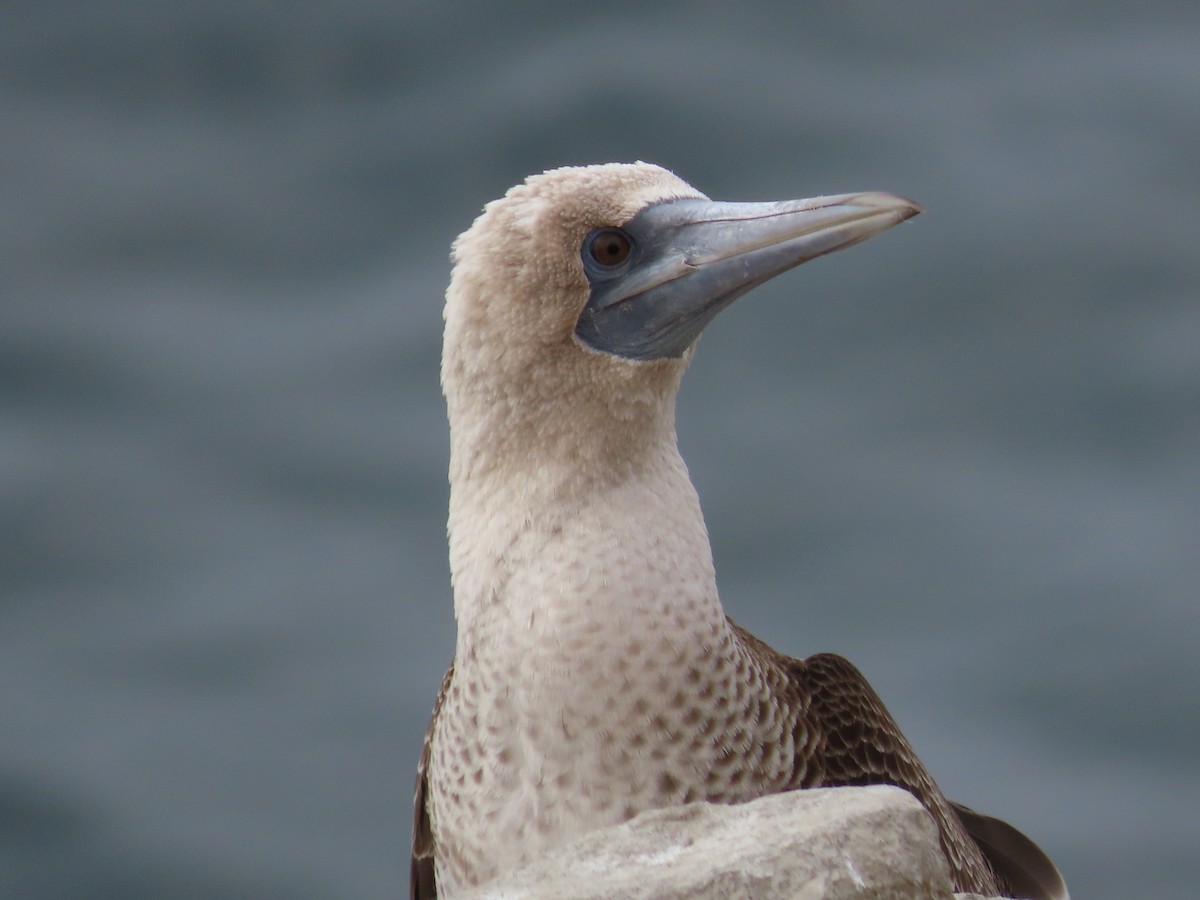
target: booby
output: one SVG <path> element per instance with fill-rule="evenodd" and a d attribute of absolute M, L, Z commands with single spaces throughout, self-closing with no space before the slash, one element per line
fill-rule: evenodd
<path fill-rule="evenodd" d="M 531 177 L 490 204 L 454 245 L 452 277 L 446 294 L 442 379 L 451 433 L 448 536 L 457 636 L 454 659 L 441 687 L 419 763 L 412 848 L 412 897 L 447 896 L 493 879 L 581 833 L 627 820 L 642 810 L 699 801 L 738 803 L 766 794 L 808 787 L 892 783 L 910 790 L 933 816 L 956 890 L 1065 899 L 1067 891 L 1049 858 L 1012 827 L 947 801 L 874 691 L 849 661 L 829 653 L 796 660 L 778 653 L 728 620 L 719 600 L 706 526 L 675 437 L 675 397 L 700 332 L 720 310 L 750 289 L 801 263 L 867 239 L 920 212 L 911 200 L 876 192 L 772 203 L 716 203 L 660 166 L 638 163 L 556 169 Z"/>

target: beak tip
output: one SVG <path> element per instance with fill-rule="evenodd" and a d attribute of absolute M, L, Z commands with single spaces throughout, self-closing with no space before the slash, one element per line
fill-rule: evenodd
<path fill-rule="evenodd" d="M 903 221 L 924 212 L 924 207 L 915 201 L 901 197 L 896 198 L 904 205 L 899 209 L 900 220 Z"/>
<path fill-rule="evenodd" d="M 906 197 L 884 192 L 867 192 L 856 196 L 852 202 L 856 205 L 875 208 L 882 212 L 887 210 L 897 216 L 897 222 L 906 220 L 923 212 L 924 208 L 921 204 Z"/>

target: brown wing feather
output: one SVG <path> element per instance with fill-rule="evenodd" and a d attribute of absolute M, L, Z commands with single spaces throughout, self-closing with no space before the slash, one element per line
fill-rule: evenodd
<path fill-rule="evenodd" d="M 967 831 L 980 847 L 996 872 L 1007 882 L 1015 895 L 1030 900 L 1069 900 L 1069 894 L 1063 878 L 1050 858 L 1028 837 L 1007 823 L 989 816 L 977 813 L 966 807 L 951 801 L 951 806 L 959 817 Z"/>
<path fill-rule="evenodd" d="M 824 785 L 892 784 L 906 788 L 921 801 L 936 822 L 943 850 L 948 860 L 957 890 L 990 895 L 1002 893 L 1004 888 L 975 841 L 971 838 L 880 699 L 861 673 L 843 657 L 822 653 L 797 663 L 796 673 L 806 687 L 809 702 L 806 707 L 822 737 L 818 748 Z"/>
<path fill-rule="evenodd" d="M 861 673 L 843 657 L 824 653 L 801 660 L 786 657 L 734 624 L 739 636 L 758 656 L 768 658 L 785 673 L 788 701 L 804 711 L 797 723 L 797 746 L 810 757 L 797 761 L 796 771 L 803 774 L 799 787 L 844 786 L 890 784 L 902 787 L 914 794 L 928 810 L 938 827 L 940 842 L 949 863 L 956 890 L 974 892 L 989 896 L 1003 893 L 1004 886 L 918 758 L 883 703 Z"/>
<path fill-rule="evenodd" d="M 418 766 L 414 799 L 414 813 L 412 837 L 412 852 L 410 876 L 410 900 L 435 900 L 437 893 L 435 870 L 435 847 L 427 803 L 427 777 L 434 727 L 449 689 L 454 670 L 453 661 L 443 678 L 423 743 L 423 747 Z"/>

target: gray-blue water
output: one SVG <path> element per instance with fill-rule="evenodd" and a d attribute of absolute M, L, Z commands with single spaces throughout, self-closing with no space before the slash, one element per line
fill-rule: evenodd
<path fill-rule="evenodd" d="M 715 198 L 759 200 L 878 188 L 918 198 L 928 212 L 867 244 L 801 268 L 744 299 L 709 328 L 680 400 L 681 443 L 707 512 L 725 605 L 740 622 L 794 655 L 834 649 L 852 658 L 874 682 L 949 795 L 1022 826 L 1055 856 L 1078 898 L 1191 897 L 1200 878 L 1200 226 L 1200 8 L 1195 3 L 989 4 L 462 4 L 223 0 L 204 3 L 29 1 L 0 6 L 0 897 L 26 898 L 387 898 L 406 891 L 411 780 L 428 711 L 454 636 L 444 545 L 446 428 L 436 376 L 448 245 L 484 204 L 525 175 L 553 165 L 643 158 L 669 166 Z"/>

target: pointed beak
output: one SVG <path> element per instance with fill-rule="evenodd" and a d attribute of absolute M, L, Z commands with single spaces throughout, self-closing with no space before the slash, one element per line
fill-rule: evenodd
<path fill-rule="evenodd" d="M 782 202 L 731 203 L 694 199 L 668 201 L 645 208 L 619 230 L 631 246 L 627 256 L 612 265 L 592 247 L 598 236 L 612 236 L 612 228 L 592 233 L 583 241 L 582 258 L 591 288 L 589 300 L 576 325 L 576 336 L 590 348 L 631 359 L 643 360 L 681 357 L 713 317 L 745 292 L 787 270 L 822 255 L 859 243 L 922 211 L 913 201 L 886 193 L 870 192 Z"/>

